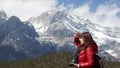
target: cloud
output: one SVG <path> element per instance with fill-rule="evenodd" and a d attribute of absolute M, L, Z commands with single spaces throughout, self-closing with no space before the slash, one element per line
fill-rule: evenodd
<path fill-rule="evenodd" d="M 7 13 L 8 17 L 9 17 L 13 15 L 17 16 L 23 21 L 25 21 L 31 17 L 41 16 L 40 15 L 40 14 L 46 11 L 57 7 L 55 6 L 58 4 L 58 0 L 0 0 L 0 9 L 2 9 Z M 74 9 L 74 5 L 73 3 L 68 5 L 68 9 L 70 9 L 70 11 L 67 11 L 73 14 L 81 16 L 81 17 L 89 19 L 90 21 L 101 25 L 104 26 L 108 26 L 112 27 L 116 26 L 120 27 L 120 6 L 119 8 L 120 2 L 118 4 L 118 0 L 116 3 L 112 4 L 112 2 L 111 2 L 107 4 L 102 4 L 98 5 L 96 11 L 94 13 L 89 10 L 94 7 L 90 7 L 90 5 L 91 4 L 87 3 L 82 6 L 75 8 Z M 56 8 L 61 9 L 62 6 L 62 9 L 67 9 L 67 7 L 63 5 L 66 3 L 64 3 L 60 6 Z"/>
<path fill-rule="evenodd" d="M 72 14 L 75 14 L 80 16 L 84 18 L 86 18 L 93 22 L 101 25 L 106 27 L 110 26 L 108 27 L 120 27 L 120 16 L 118 14 L 120 13 L 120 9 L 117 5 L 116 7 L 116 4 L 111 5 L 107 5 L 106 3 L 106 5 L 102 5 L 102 4 L 97 7 L 99 8 L 97 8 L 95 13 L 94 11 L 94 13 L 90 11 L 90 7 L 89 4 L 86 4 L 82 6 L 74 9 L 71 11 L 73 11 Z"/>
<path fill-rule="evenodd" d="M 0 0 L 0 9 L 2 9 L 6 11 L 6 12 L 9 17 L 13 15 L 17 16 L 22 20 L 24 21 L 31 17 L 36 16 L 38 16 L 42 13 L 55 7 L 57 0 Z"/>

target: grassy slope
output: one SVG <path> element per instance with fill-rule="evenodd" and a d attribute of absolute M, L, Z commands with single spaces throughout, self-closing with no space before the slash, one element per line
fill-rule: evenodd
<path fill-rule="evenodd" d="M 67 52 L 63 52 L 61 53 L 48 55 L 40 57 L 36 59 L 26 60 L 20 60 L 16 61 L 4 62 L 0 63 L 0 68 L 69 68 L 68 65 L 68 64 L 74 56 L 72 53 Z M 120 68 L 120 63 L 118 62 L 112 62 L 104 61 L 104 68 Z"/>

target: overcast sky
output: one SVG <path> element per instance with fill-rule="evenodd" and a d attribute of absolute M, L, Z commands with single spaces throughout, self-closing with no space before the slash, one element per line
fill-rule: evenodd
<path fill-rule="evenodd" d="M 73 14 L 78 15 L 84 18 L 86 18 L 95 23 L 99 24 L 103 26 L 105 26 L 116 27 L 114 26 L 120 27 L 120 0 L 0 0 L 0 10 L 4 10 L 7 14 L 9 18 L 10 16 L 14 15 L 18 17 L 23 21 L 27 20 L 31 17 L 35 17 L 40 15 L 42 13 L 48 10 L 50 10 L 57 7 L 62 6 L 69 12 L 71 12 Z"/>

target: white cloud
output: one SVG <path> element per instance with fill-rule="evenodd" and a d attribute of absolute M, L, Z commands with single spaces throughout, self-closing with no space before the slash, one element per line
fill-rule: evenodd
<path fill-rule="evenodd" d="M 18 16 L 21 20 L 25 21 L 23 20 L 26 20 L 31 17 L 35 16 L 39 16 L 41 13 L 46 11 L 55 7 L 57 0 L 0 0 L 0 9 L 1 9 L 5 10 L 7 14 L 9 17 L 13 15 Z"/>
<path fill-rule="evenodd" d="M 57 0 L 0 0 L 0 9 L 6 10 L 4 11 L 7 13 L 8 17 L 12 16 L 13 15 L 17 16 L 23 21 L 24 21 L 30 18 L 30 17 L 34 17 L 38 16 L 42 13 L 53 8 L 55 8 L 56 4 L 57 4 Z M 72 12 L 72 13 L 88 19 L 93 22 L 99 24 L 103 26 L 112 26 L 110 27 L 116 26 L 120 27 L 120 16 L 117 16 L 117 13 L 120 13 L 120 8 L 115 5 L 117 4 L 109 5 L 99 5 L 99 6 L 96 11 L 95 13 L 90 12 L 90 8 L 89 3 L 88 3 L 84 5 L 74 9 L 73 6 L 73 4 L 69 5 L 69 8 L 71 8 L 70 12 Z M 63 6 L 64 4 L 61 5 L 63 10 L 64 8 L 65 10 L 65 6 Z"/>
<path fill-rule="evenodd" d="M 99 24 L 103 26 L 107 26 L 108 28 L 108 26 L 113 27 L 118 26 L 116 27 L 120 27 L 120 17 L 116 15 L 118 14 L 116 13 L 120 13 L 120 8 L 115 5 L 116 4 L 112 5 L 99 5 L 99 7 L 98 7 L 96 12 L 94 13 L 90 12 L 90 8 L 88 4 L 85 4 L 85 5 L 75 9 L 74 8 L 72 13 L 80 16 L 86 18 L 91 20 L 89 21 L 91 21 L 95 23 Z"/>

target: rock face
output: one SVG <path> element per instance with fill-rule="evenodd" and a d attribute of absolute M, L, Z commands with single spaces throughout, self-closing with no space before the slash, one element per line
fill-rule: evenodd
<path fill-rule="evenodd" d="M 11 17 L 6 21 L 4 23 L 0 25 L 0 57 L 1 57 L 0 59 L 1 61 L 10 60 L 23 59 L 28 58 L 32 58 L 37 57 L 44 54 L 49 53 L 53 51 L 55 52 L 55 47 L 50 44 L 52 43 L 47 44 L 49 43 L 42 42 L 40 45 L 40 41 L 37 40 L 38 36 L 39 37 L 34 28 L 35 27 L 31 27 L 26 23 L 25 25 L 25 23 L 20 21 L 19 18 L 15 17 L 17 16 L 13 16 Z M 50 48 L 52 49 L 47 49 Z"/>

